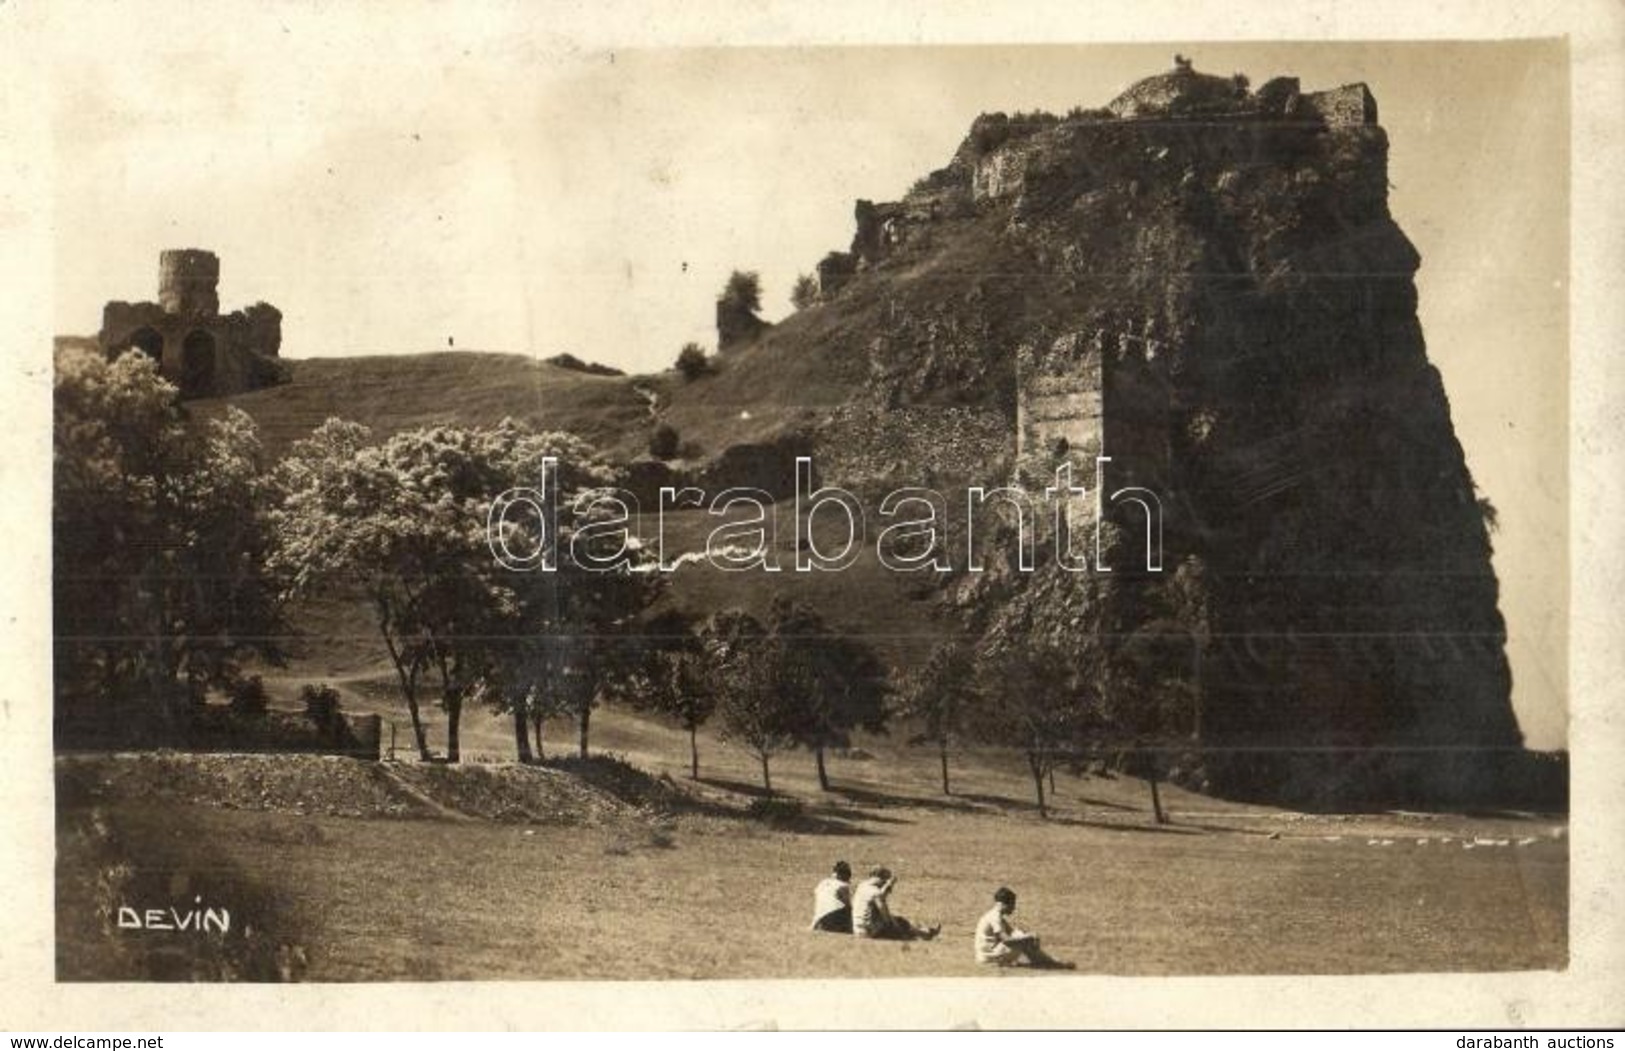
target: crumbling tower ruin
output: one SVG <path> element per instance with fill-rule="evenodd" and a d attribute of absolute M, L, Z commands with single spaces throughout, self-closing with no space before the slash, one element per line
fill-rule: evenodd
<path fill-rule="evenodd" d="M 153 357 L 165 379 L 177 385 L 185 398 L 223 396 L 272 385 L 284 378 L 276 362 L 281 342 L 281 312 L 263 301 L 231 314 L 220 315 L 218 291 L 220 260 L 213 252 L 196 249 L 174 249 L 161 252 L 158 298 L 157 302 L 107 302 L 98 341 L 104 353 L 114 357 L 133 349 Z"/>
<path fill-rule="evenodd" d="M 160 267 L 159 303 L 166 313 L 196 317 L 213 318 L 219 313 L 218 284 L 220 270 L 218 257 L 210 252 L 192 249 L 161 251 Z"/>

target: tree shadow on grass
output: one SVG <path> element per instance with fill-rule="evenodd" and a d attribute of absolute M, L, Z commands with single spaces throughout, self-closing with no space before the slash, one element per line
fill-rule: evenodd
<path fill-rule="evenodd" d="M 762 786 L 726 778 L 700 777 L 699 782 L 713 788 L 748 797 L 750 802 L 745 811 L 727 807 L 725 812 L 730 818 L 764 828 L 813 835 L 863 836 L 876 834 L 873 830 L 865 828 L 844 817 L 814 807 L 798 797 L 769 792 Z M 853 815 L 856 820 L 889 821 L 861 813 Z"/>
<path fill-rule="evenodd" d="M 830 816 L 836 820 L 855 820 L 884 825 L 911 825 L 915 823 L 903 818 L 888 816 L 856 806 L 844 807 L 840 804 L 832 802 L 820 808 L 819 812 Z"/>
<path fill-rule="evenodd" d="M 755 799 L 789 798 L 775 792 L 770 792 L 761 785 L 732 779 L 706 775 L 695 779 L 699 784 Z"/>
<path fill-rule="evenodd" d="M 845 785 L 836 785 L 831 788 L 830 794 L 841 797 L 856 805 L 883 808 L 913 807 L 922 809 L 959 812 L 969 812 L 978 808 L 966 797 L 926 797 L 896 794 Z"/>
<path fill-rule="evenodd" d="M 1030 800 L 1020 800 L 1002 796 L 983 793 L 962 793 L 956 798 L 970 803 L 1002 810 L 1014 810 L 1028 812 L 1036 812 L 1037 808 L 1036 803 Z"/>
<path fill-rule="evenodd" d="M 805 814 L 772 826 L 801 834 L 818 835 L 865 836 L 877 835 L 876 831 L 832 816 L 815 814 Z"/>

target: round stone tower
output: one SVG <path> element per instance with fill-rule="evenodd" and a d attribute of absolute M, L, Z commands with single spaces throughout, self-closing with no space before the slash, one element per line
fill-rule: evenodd
<path fill-rule="evenodd" d="M 213 252 L 194 249 L 162 250 L 160 262 L 159 302 L 165 313 L 192 316 L 215 317 L 219 309 L 218 293 L 219 259 Z"/>

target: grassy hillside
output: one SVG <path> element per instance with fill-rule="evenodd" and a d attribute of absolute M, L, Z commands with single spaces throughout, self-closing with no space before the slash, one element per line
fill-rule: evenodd
<path fill-rule="evenodd" d="M 622 461 L 644 454 L 653 421 L 650 398 L 699 459 L 711 459 L 733 444 L 766 440 L 789 430 L 816 431 L 832 413 L 858 407 L 874 412 L 877 392 L 902 391 L 902 404 L 992 407 L 1013 421 L 1013 344 L 1001 338 L 988 342 L 948 325 L 942 338 L 965 352 L 953 366 L 943 364 L 952 354 L 938 347 L 938 328 L 923 324 L 950 303 L 975 312 L 996 301 L 1009 303 L 1000 316 L 1045 319 L 1058 308 L 1042 282 L 1016 280 L 1032 266 L 998 231 L 1003 220 L 997 217 L 947 220 L 873 268 L 855 276 L 834 301 L 815 305 L 785 318 L 754 343 L 713 356 L 711 373 L 688 382 L 673 370 L 642 376 L 601 376 L 520 355 L 469 350 L 286 360 L 293 377 L 286 385 L 232 397 L 191 402 L 194 411 L 208 417 L 233 404 L 253 416 L 272 457 L 332 415 L 367 424 L 381 437 L 420 425 L 490 425 L 508 415 L 540 428 L 572 431 Z M 843 433 L 831 436 L 838 443 L 857 441 Z M 966 370 L 970 358 L 982 358 L 982 366 Z"/>
<path fill-rule="evenodd" d="M 440 424 L 478 427 L 512 416 L 538 428 L 574 432 L 621 461 L 644 455 L 653 421 L 649 395 L 660 398 L 661 414 L 703 458 L 710 458 L 733 444 L 760 440 L 816 422 L 820 414 L 850 401 L 862 376 L 834 363 L 840 350 L 808 350 L 794 334 L 823 321 L 792 319 L 783 333 L 715 361 L 713 373 L 688 383 L 672 371 L 649 376 L 599 376 L 518 355 L 468 351 L 287 360 L 293 378 L 285 385 L 230 397 L 190 402 L 191 410 L 207 419 L 234 405 L 254 418 L 272 458 L 334 415 L 368 425 L 381 438 L 416 427 Z"/>
<path fill-rule="evenodd" d="M 539 428 L 573 431 L 624 461 L 644 452 L 651 423 L 650 394 L 660 399 L 663 414 L 705 458 L 732 444 L 763 439 L 808 424 L 854 395 L 862 382 L 862 369 L 845 362 L 852 324 L 864 328 L 871 298 L 862 298 L 857 322 L 851 313 L 820 307 L 793 316 L 756 346 L 741 348 L 718 360 L 712 373 L 690 383 L 673 372 L 644 377 L 598 376 L 516 355 L 464 351 L 290 361 L 291 383 L 230 398 L 191 402 L 192 411 L 209 418 L 233 404 L 254 417 L 269 455 L 275 457 L 331 416 L 366 423 L 379 438 L 410 428 L 435 424 L 490 425 L 509 415 Z M 868 640 L 888 662 L 901 669 L 915 665 L 950 627 L 935 620 L 924 578 L 888 572 L 873 556 L 877 523 L 870 521 L 860 561 L 843 573 L 795 574 L 796 533 L 794 516 L 787 504 L 780 509 L 775 547 L 784 570 L 778 574 L 724 572 L 704 563 L 685 565 L 674 574 L 667 602 L 700 616 L 735 606 L 763 616 L 773 596 L 784 591 L 818 607 L 838 629 Z M 360 602 L 331 598 L 310 604 L 295 616 L 302 636 L 292 673 L 296 678 L 377 679 L 391 675 L 368 609 Z M 705 512 L 683 511 L 666 515 L 665 534 L 669 552 L 703 552 L 707 535 L 724 521 Z M 660 530 L 649 507 L 636 528 L 651 542 Z"/>
<path fill-rule="evenodd" d="M 541 429 L 566 429 L 609 449 L 632 439 L 640 444 L 648 433 L 648 405 L 627 378 L 598 376 L 516 355 L 458 351 L 287 361 L 293 379 L 285 385 L 222 399 L 208 399 L 190 403 L 193 411 L 206 416 L 220 413 L 228 403 L 244 410 L 255 419 L 269 454 L 274 458 L 331 416 L 367 424 L 380 439 L 415 427 L 439 424 L 490 425 L 509 415 Z"/>

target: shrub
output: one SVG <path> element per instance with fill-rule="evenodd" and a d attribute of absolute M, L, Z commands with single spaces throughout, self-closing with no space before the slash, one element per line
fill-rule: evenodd
<path fill-rule="evenodd" d="M 795 281 L 790 298 L 793 306 L 798 310 L 804 310 L 816 304 L 819 290 L 817 280 L 811 274 L 802 274 Z"/>
<path fill-rule="evenodd" d="M 690 342 L 683 346 L 675 362 L 675 368 L 689 381 L 697 379 L 710 371 L 710 364 L 705 352 L 698 343 Z"/>
<path fill-rule="evenodd" d="M 268 695 L 260 675 L 235 680 L 229 688 L 230 707 L 233 712 L 245 715 L 260 715 L 266 712 L 268 705 Z"/>
<path fill-rule="evenodd" d="M 719 300 L 740 312 L 753 314 L 761 309 L 761 293 L 760 274 L 755 271 L 742 271 L 736 270 L 731 273 Z"/>
<path fill-rule="evenodd" d="M 658 423 L 651 432 L 648 447 L 649 454 L 661 460 L 672 460 L 678 453 L 680 444 L 678 431 L 668 423 Z"/>
<path fill-rule="evenodd" d="M 301 688 L 300 697 L 304 706 L 304 714 L 322 732 L 331 733 L 340 720 L 340 696 L 336 689 L 325 683 L 320 684 L 308 684 Z"/>

